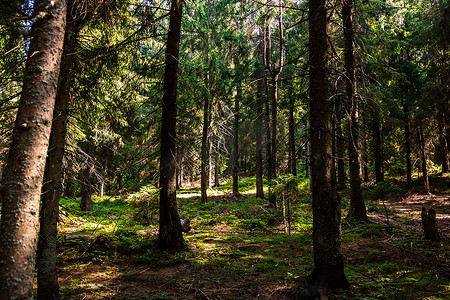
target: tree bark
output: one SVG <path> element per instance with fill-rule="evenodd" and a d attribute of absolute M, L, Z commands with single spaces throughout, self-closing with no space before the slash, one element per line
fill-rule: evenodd
<path fill-rule="evenodd" d="M 39 226 L 39 207 L 43 178 L 55 101 L 65 29 L 67 5 L 66 1 L 35 0 L 34 5 L 29 53 L 24 75 L 23 86 L 12 137 L 9 153 L 3 175 L 2 186 L 0 192 L 2 207 L 0 230 L 0 244 L 2 248 L 0 252 L 0 299 L 33 299 L 33 283 L 37 238 Z"/>
<path fill-rule="evenodd" d="M 68 0 L 67 22 L 64 40 L 64 44 L 54 112 L 48 152 L 44 176 L 44 184 L 42 190 L 42 204 L 40 222 L 40 227 L 37 256 L 37 298 L 42 300 L 53 299 L 59 299 L 59 288 L 56 264 L 56 255 L 57 235 L 58 231 L 57 224 L 59 217 L 59 200 L 62 190 L 63 161 L 66 138 L 69 103 L 70 86 L 72 75 L 72 69 L 75 57 L 73 54 L 76 41 L 77 29 L 76 23 L 71 17 L 71 11 L 73 0 Z"/>
<path fill-rule="evenodd" d="M 256 175 L 256 196 L 264 200 L 263 181 L 263 134 L 262 134 L 264 130 L 263 125 L 263 108 L 264 86 L 264 65 L 262 62 L 257 68 L 257 83 L 256 116 L 255 128 L 256 142 L 256 155 L 255 159 Z M 264 39 L 262 26 L 259 27 L 260 33 L 260 43 L 258 49 L 258 57 L 262 60 L 264 56 L 263 51 L 263 39 Z"/>
<path fill-rule="evenodd" d="M 372 125 L 372 137 L 373 155 L 375 171 L 376 183 L 384 182 L 383 164 L 382 157 L 382 142 L 381 138 L 380 119 L 378 108 L 375 108 L 375 111 L 371 125 Z"/>
<path fill-rule="evenodd" d="M 201 159 L 201 202 L 206 204 L 207 200 L 207 190 L 210 185 L 210 145 L 211 141 L 210 139 L 211 117 L 211 109 L 210 100 L 206 95 L 204 98 L 203 127 L 202 134 Z"/>
<path fill-rule="evenodd" d="M 442 112 L 439 113 L 438 117 L 439 135 L 439 139 L 441 151 L 441 155 L 442 173 L 444 174 L 449 172 L 450 163 L 449 160 L 449 145 L 447 144 L 447 140 L 448 140 L 446 136 L 447 132 L 446 127 L 446 118 L 448 118 L 447 114 L 448 110 L 448 104 L 449 103 L 445 104 L 446 100 L 444 98 L 442 108 L 443 106 Z"/>
<path fill-rule="evenodd" d="M 219 187 L 220 185 L 220 177 L 219 179 L 220 171 L 220 155 L 219 151 L 220 143 L 220 142 L 217 143 L 217 147 L 215 152 L 215 156 L 214 165 L 215 163 L 214 172 L 214 187 Z"/>
<path fill-rule="evenodd" d="M 406 105 L 406 100 L 403 100 L 403 108 L 405 116 L 404 115 L 405 125 L 404 131 L 405 135 L 405 140 L 406 160 L 406 164 L 407 168 L 406 172 L 407 180 L 407 188 L 412 188 L 412 173 L 411 152 L 411 139 L 410 135 L 409 118 L 407 114 L 409 113 L 409 109 L 407 103 Z"/>
<path fill-rule="evenodd" d="M 173 0 L 171 4 L 170 13 L 170 20 L 168 36 L 166 48 L 166 55 L 164 81 L 163 109 L 162 113 L 161 130 L 160 184 L 160 208 L 159 231 L 157 242 L 158 248 L 162 250 L 176 251 L 180 251 L 184 249 L 182 231 L 180 219 L 177 207 L 176 190 L 176 138 L 177 92 L 178 70 L 179 46 L 181 34 L 181 26 L 183 1 L 179 0 Z"/>
<path fill-rule="evenodd" d="M 239 103 L 241 100 L 242 94 L 242 90 L 241 83 L 239 80 L 237 88 L 237 94 L 234 101 L 234 106 L 235 104 L 234 110 L 233 133 L 233 152 L 231 157 L 232 161 L 232 178 L 233 182 L 232 187 L 232 192 L 234 196 L 239 196 L 239 188 L 238 184 L 239 180 L 238 155 L 239 147 L 239 141 L 238 137 L 239 133 Z M 237 72 L 239 72 L 239 68 L 237 68 Z M 238 73 L 237 76 L 241 76 Z"/>
<path fill-rule="evenodd" d="M 340 249 L 341 245 L 340 226 L 341 215 L 340 206 L 340 198 L 337 194 L 331 180 L 332 163 L 331 134 L 331 106 L 328 100 L 328 59 L 327 12 L 325 0 L 310 0 L 309 27 L 310 38 L 309 42 L 310 62 L 310 131 L 312 162 L 311 170 L 312 174 L 311 185 L 313 213 L 313 236 L 314 258 L 314 269 L 308 278 L 311 286 L 308 294 L 313 295 L 325 296 L 327 291 L 331 289 L 348 289 L 349 286 L 345 276 L 343 259 Z"/>
<path fill-rule="evenodd" d="M 337 189 L 342 190 L 346 188 L 346 182 L 345 163 L 344 156 L 345 152 L 344 145 L 344 141 L 342 129 L 342 104 L 340 100 L 336 104 L 336 111 L 335 109 L 336 117 L 336 143 L 337 165 Z"/>
<path fill-rule="evenodd" d="M 427 193 L 429 193 L 429 182 L 427 168 L 427 161 L 425 153 L 425 144 L 423 128 L 423 123 L 422 119 L 420 119 L 419 124 L 419 138 L 420 144 L 421 162 L 424 185 L 425 191 Z"/>
<path fill-rule="evenodd" d="M 349 212 L 347 218 L 357 220 L 367 220 L 367 216 L 365 204 L 362 196 L 361 179 L 361 163 L 359 131 L 359 102 L 357 94 L 354 49 L 353 8 L 353 0 L 344 0 L 342 9 L 344 38 L 344 60 L 346 95 L 347 99 L 348 110 L 350 114 L 350 118 L 348 121 L 349 144 L 348 142 L 349 167 L 350 183 L 350 203 Z"/>
<path fill-rule="evenodd" d="M 294 97 L 290 96 L 289 113 L 289 171 L 293 176 L 297 176 L 297 161 L 296 157 L 295 136 L 295 130 L 294 109 L 295 102 Z"/>
<path fill-rule="evenodd" d="M 80 172 L 81 193 L 80 210 L 85 211 L 92 211 L 92 175 L 94 171 L 94 158 L 93 154 L 94 150 L 91 138 L 90 139 L 89 134 L 85 139 L 85 140 L 80 143 L 80 146 L 87 156 L 83 168 Z"/>

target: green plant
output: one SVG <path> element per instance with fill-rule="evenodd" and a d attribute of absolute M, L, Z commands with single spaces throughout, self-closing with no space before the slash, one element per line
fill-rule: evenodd
<path fill-rule="evenodd" d="M 143 187 L 136 193 L 129 195 L 127 199 L 130 204 L 137 210 L 134 216 L 135 220 L 142 222 L 146 222 L 148 225 L 151 224 L 153 217 L 157 212 L 159 208 L 159 190 L 152 186 L 148 185 Z"/>

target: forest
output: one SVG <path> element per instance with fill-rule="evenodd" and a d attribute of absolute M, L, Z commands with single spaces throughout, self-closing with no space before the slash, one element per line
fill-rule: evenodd
<path fill-rule="evenodd" d="M 317 299 L 450 299 L 450 280 L 450 9 L 446 0 L 94 0 L 0 0 L 0 299 Z"/>

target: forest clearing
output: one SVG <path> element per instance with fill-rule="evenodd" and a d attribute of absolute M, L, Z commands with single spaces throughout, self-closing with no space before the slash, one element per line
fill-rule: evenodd
<path fill-rule="evenodd" d="M 255 197 L 255 179 L 245 179 L 240 182 L 243 192 L 239 198 L 232 197 L 230 182 L 212 191 L 209 202 L 202 205 L 198 187 L 182 189 L 179 193 L 180 215 L 191 220 L 191 230 L 185 234 L 186 250 L 175 255 L 156 251 L 157 221 L 145 227 L 146 219 L 138 208 L 129 205 L 126 196 L 96 198 L 92 212 L 80 213 L 76 199 L 64 199 L 58 248 L 59 279 L 62 299 L 294 299 L 293 295 L 306 287 L 306 277 L 312 269 L 312 213 L 308 182 L 300 182 L 298 193 L 291 201 L 291 236 L 285 230 L 282 214 L 268 207 L 264 201 Z M 370 222 L 353 225 L 344 219 L 342 226 L 342 249 L 346 267 L 345 271 L 351 285 L 351 291 L 332 291 L 329 299 L 448 299 L 450 295 L 450 214 L 448 177 L 431 177 L 432 194 L 425 194 L 420 183 L 416 181 L 411 191 L 397 186 L 399 181 L 380 187 L 374 185 L 363 188 L 368 207 Z M 424 238 L 421 225 L 420 212 L 423 204 L 431 204 L 436 208 L 440 237 L 440 243 L 434 243 Z M 79 234 L 95 234 L 91 240 L 64 240 L 64 236 L 71 236 Z M 348 191 L 343 191 L 343 217 L 348 208 Z M 127 231 L 154 229 L 146 234 L 127 234 Z M 104 235 L 112 232 L 122 232 L 122 235 Z"/>

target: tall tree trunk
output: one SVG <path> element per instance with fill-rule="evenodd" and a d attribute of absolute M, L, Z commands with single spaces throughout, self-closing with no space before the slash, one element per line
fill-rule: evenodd
<path fill-rule="evenodd" d="M 275 196 L 272 192 L 272 180 L 274 179 L 273 174 L 273 168 L 272 139 L 271 135 L 272 133 L 270 119 L 271 121 L 270 98 L 268 76 L 269 66 L 268 62 L 270 61 L 270 54 L 271 50 L 269 50 L 270 46 L 270 31 L 265 23 L 264 38 L 264 59 L 263 59 L 265 71 L 264 75 L 265 95 L 264 100 L 265 128 L 265 137 L 266 155 L 267 175 L 269 183 L 269 189 L 268 194 L 269 202 L 272 206 L 276 206 L 276 201 Z"/>
<path fill-rule="evenodd" d="M 233 182 L 232 187 L 232 191 L 234 196 L 239 196 L 239 188 L 238 186 L 239 176 L 238 159 L 239 141 L 238 137 L 239 133 L 239 103 L 241 99 L 242 95 L 242 91 L 241 82 L 238 82 L 237 93 L 234 102 L 235 107 L 234 110 L 233 133 L 233 152 L 231 157 L 232 159 L 232 178 Z M 238 67 L 237 72 L 240 71 Z M 238 73 L 237 76 L 241 76 Z"/>
<path fill-rule="evenodd" d="M 76 42 L 77 28 L 76 24 L 71 17 L 71 11 L 73 0 L 68 1 L 67 23 L 64 40 L 64 44 L 59 77 L 56 99 L 49 145 L 44 176 L 44 184 L 42 190 L 42 204 L 40 220 L 40 228 L 37 255 L 37 298 L 44 300 L 60 299 L 59 288 L 56 264 L 56 255 L 57 235 L 58 231 L 57 224 L 59 217 L 59 200 L 62 190 L 63 161 L 66 138 L 68 114 L 70 89 L 70 85 L 72 76 L 72 69 L 75 57 L 73 54 Z"/>
<path fill-rule="evenodd" d="M 334 289 L 348 289 L 349 286 L 345 276 L 343 259 L 340 249 L 341 245 L 340 226 L 341 215 L 340 206 L 340 198 L 337 194 L 331 180 L 332 163 L 331 134 L 331 107 L 328 100 L 328 59 L 327 12 L 325 0 L 310 0 L 309 25 L 310 38 L 309 42 L 310 64 L 310 131 L 312 162 L 312 174 L 311 185 L 313 213 L 313 236 L 314 258 L 314 269 L 308 278 L 311 285 L 308 296 L 326 297 L 327 290 Z"/>
<path fill-rule="evenodd" d="M 358 220 L 367 220 L 366 207 L 362 196 L 361 179 L 361 160 L 359 134 L 359 103 L 356 86 L 356 79 L 354 49 L 353 11 L 353 0 L 344 0 L 342 10 L 344 37 L 344 59 L 346 94 L 348 107 L 349 107 L 350 118 L 348 122 L 349 128 L 348 130 L 349 134 L 348 152 L 349 158 L 350 192 L 350 204 L 348 218 Z"/>
<path fill-rule="evenodd" d="M 263 118 L 263 108 L 264 86 L 264 65 L 260 64 L 257 68 L 257 83 L 256 116 L 255 128 L 256 142 L 256 155 L 255 159 L 256 175 L 256 196 L 264 200 L 263 181 Z M 260 33 L 260 39 L 261 41 L 258 48 L 258 55 L 261 60 L 264 56 L 263 51 L 263 39 L 264 39 L 262 26 L 259 27 Z"/>
<path fill-rule="evenodd" d="M 295 127 L 294 112 L 294 108 L 295 102 L 294 97 L 290 96 L 289 115 L 289 171 L 293 176 L 297 176 L 297 161 L 296 156 L 295 137 Z"/>
<path fill-rule="evenodd" d="M 373 157 L 374 161 L 376 184 L 384 181 L 383 163 L 382 158 L 382 142 L 381 138 L 380 119 L 379 109 L 375 107 L 375 111 L 371 125 L 372 125 L 372 137 Z"/>
<path fill-rule="evenodd" d="M 35 268 L 35 260 L 39 222 L 39 206 L 46 159 L 57 88 L 66 21 L 67 2 L 62 1 L 35 0 L 34 5 L 29 53 L 25 70 L 23 85 L 6 165 L 4 169 L 0 194 L 2 206 L 0 229 L 0 299 L 33 299 L 33 280 Z"/>
<path fill-rule="evenodd" d="M 276 179 L 277 175 L 277 153 L 276 155 L 277 149 L 277 114 L 278 92 L 278 74 L 272 76 L 271 83 L 272 87 L 271 104 L 271 140 L 272 138 L 271 144 L 272 148 L 271 152 L 272 158 L 271 160 L 272 164 L 271 171 L 272 169 L 272 178 Z M 274 206 L 276 202 L 275 194 L 271 194 L 271 202 Z"/>
<path fill-rule="evenodd" d="M 365 182 L 369 182 L 370 178 L 369 180 L 368 160 L 368 156 L 367 141 L 367 126 L 363 126 L 363 134 L 362 132 L 363 140 L 363 148 L 362 152 L 363 152 L 362 156 L 363 166 L 363 181 Z"/>
<path fill-rule="evenodd" d="M 449 172 L 449 166 L 450 168 L 449 161 L 449 144 L 448 146 L 447 141 L 446 132 L 447 134 L 446 125 L 446 121 L 448 109 L 444 103 L 443 108 L 443 112 L 440 113 L 438 117 L 439 128 L 438 131 L 441 151 L 441 155 L 442 173 L 444 174 Z"/>
<path fill-rule="evenodd" d="M 427 193 L 429 193 L 429 182 L 427 168 L 427 161 L 425 153 L 425 143 L 423 129 L 423 123 L 422 119 L 420 119 L 419 124 L 419 138 L 420 144 L 421 162 L 424 185 L 425 191 Z"/>
<path fill-rule="evenodd" d="M 346 180 L 345 165 L 344 156 L 345 152 L 344 145 L 344 140 L 342 128 L 342 104 L 339 99 L 336 105 L 336 143 L 337 165 L 337 190 L 341 190 L 346 188 Z"/>
<path fill-rule="evenodd" d="M 205 95 L 204 103 L 202 139 L 201 154 L 201 202 L 206 204 L 207 200 L 207 190 L 210 184 L 210 136 L 209 138 L 211 123 L 211 110 L 210 99 Z"/>
<path fill-rule="evenodd" d="M 157 242 L 158 248 L 163 250 L 180 251 L 184 248 L 182 231 L 180 219 L 177 207 L 176 190 L 176 140 L 177 90 L 179 48 L 181 32 L 182 9 L 183 1 L 179 0 L 173 0 L 171 4 L 170 13 L 170 20 L 166 51 L 164 82 L 163 109 L 162 113 L 161 130 L 160 184 L 160 208 L 159 231 Z"/>
<path fill-rule="evenodd" d="M 92 176 L 94 172 L 94 151 L 92 141 L 88 135 L 84 141 L 80 145 L 80 146 L 87 156 L 83 168 L 80 172 L 81 193 L 80 210 L 85 211 L 92 211 Z"/>
<path fill-rule="evenodd" d="M 410 132 L 408 112 L 408 107 L 404 100 L 403 102 L 403 107 L 405 115 L 405 127 L 404 131 L 405 135 L 406 160 L 407 170 L 407 186 L 408 188 L 412 188 L 412 173 L 411 152 L 411 141 Z"/>
<path fill-rule="evenodd" d="M 215 153 L 215 158 L 214 162 L 215 166 L 214 171 L 214 187 L 219 187 L 220 185 L 220 177 L 219 179 L 220 171 L 220 155 L 219 151 L 220 143 L 219 140 L 217 143 L 217 147 Z"/>

